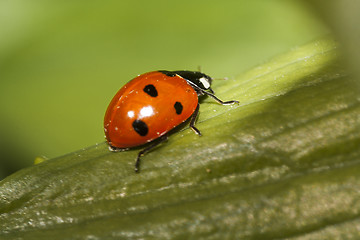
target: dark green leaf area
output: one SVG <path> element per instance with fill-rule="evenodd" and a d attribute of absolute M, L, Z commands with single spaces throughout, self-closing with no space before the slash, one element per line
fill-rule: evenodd
<path fill-rule="evenodd" d="M 355 78 L 338 63 L 336 44 L 327 39 L 314 42 L 278 57 L 234 79 L 214 83 L 214 90 L 221 99 L 228 100 L 235 99 L 241 101 L 239 105 L 222 106 L 207 98 L 202 100 L 197 126 L 202 132 L 202 137 L 197 136 L 185 125 L 176 129 L 168 141 L 144 156 L 140 174 L 134 174 L 134 161 L 140 148 L 118 153 L 109 152 L 105 143 L 38 164 L 18 172 L 0 182 L 0 239 L 265 239 L 344 239 L 358 239 L 360 224 L 360 118 L 359 89 Z"/>

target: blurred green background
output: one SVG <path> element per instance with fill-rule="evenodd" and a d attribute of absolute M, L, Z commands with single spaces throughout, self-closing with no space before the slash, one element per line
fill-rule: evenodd
<path fill-rule="evenodd" d="M 331 30 L 321 19 L 326 19 L 326 14 L 318 14 L 313 5 L 303 1 L 287 0 L 259 0 L 247 1 L 243 0 L 221 1 L 167 1 L 163 0 L 143 1 L 88 1 L 0 0 L 0 179 L 20 168 L 32 165 L 36 156 L 56 157 L 104 141 L 102 122 L 104 113 L 109 102 L 113 96 L 122 85 L 137 75 L 149 71 L 161 69 L 176 70 L 184 69 L 196 71 L 200 65 L 203 71 L 213 77 L 232 77 L 294 47 L 301 45 L 322 36 Z"/>

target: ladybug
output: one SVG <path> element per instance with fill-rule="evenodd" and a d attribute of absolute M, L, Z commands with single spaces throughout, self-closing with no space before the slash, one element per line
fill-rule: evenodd
<path fill-rule="evenodd" d="M 211 97 L 219 103 L 223 105 L 238 103 L 238 101 L 223 101 L 216 97 L 213 90 L 211 88 L 212 78 L 203 73 L 195 71 L 161 71 L 150 72 L 140 75 L 129 82 L 120 89 L 113 98 L 108 107 L 104 119 L 104 129 L 107 142 L 111 151 L 121 151 L 146 144 L 152 143 L 138 153 L 135 165 L 135 172 L 139 172 L 141 157 L 159 144 L 165 141 L 168 137 L 169 131 L 189 119 L 191 129 L 201 137 L 200 131 L 195 126 L 195 122 L 199 112 L 199 96 L 206 95 Z"/>

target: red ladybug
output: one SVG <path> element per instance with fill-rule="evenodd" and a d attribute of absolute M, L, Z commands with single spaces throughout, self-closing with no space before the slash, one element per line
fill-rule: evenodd
<path fill-rule="evenodd" d="M 120 151 L 139 146 L 152 142 L 149 146 L 139 152 L 135 165 L 135 172 L 139 172 L 140 162 L 140 157 L 153 148 L 167 139 L 168 132 L 180 124 L 190 119 L 190 127 L 196 134 L 201 135 L 200 131 L 194 126 L 199 112 L 198 96 L 208 95 L 222 105 L 238 103 L 238 101 L 228 101 L 224 102 L 215 96 L 211 86 L 212 78 L 200 72 L 192 71 L 154 71 L 140 75 L 129 82 L 119 90 L 110 103 L 107 109 L 104 120 L 104 130 L 110 151 Z"/>

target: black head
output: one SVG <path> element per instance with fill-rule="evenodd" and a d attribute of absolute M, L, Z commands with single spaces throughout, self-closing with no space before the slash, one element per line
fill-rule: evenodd
<path fill-rule="evenodd" d="M 211 88 L 212 78 L 209 76 L 203 73 L 195 71 L 188 71 L 182 70 L 184 71 L 159 71 L 169 76 L 173 76 L 177 75 L 183 78 L 187 81 L 192 85 L 192 84 L 198 87 L 203 90 L 208 90 L 213 93 L 213 91 Z"/>

